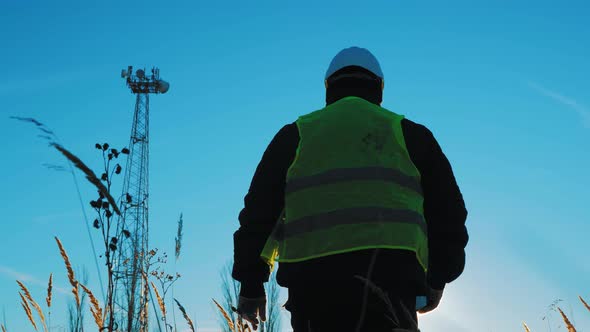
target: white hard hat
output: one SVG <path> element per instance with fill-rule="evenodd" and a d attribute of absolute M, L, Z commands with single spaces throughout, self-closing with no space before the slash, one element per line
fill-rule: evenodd
<path fill-rule="evenodd" d="M 351 47 L 341 50 L 332 60 L 325 75 L 325 79 L 327 79 L 338 70 L 348 66 L 358 66 L 368 70 L 383 80 L 384 76 L 379 63 L 375 56 L 371 52 L 366 49 L 357 47 Z"/>

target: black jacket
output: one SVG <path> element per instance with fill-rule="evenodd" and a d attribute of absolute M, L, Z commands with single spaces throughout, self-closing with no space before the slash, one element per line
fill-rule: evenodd
<path fill-rule="evenodd" d="M 399 284 L 401 288 L 411 287 L 412 292 L 423 295 L 427 284 L 432 288 L 441 289 L 460 275 L 464 269 L 465 255 L 464 249 L 469 239 L 465 225 L 467 214 L 461 193 L 458 187 L 449 162 L 431 132 L 424 126 L 405 119 L 401 123 L 408 151 L 413 162 L 421 173 L 421 181 L 424 197 L 424 211 L 428 228 L 429 262 L 428 276 L 424 274 L 413 252 L 402 250 L 379 249 L 377 255 L 371 278 L 376 284 Z M 240 228 L 234 233 L 234 255 L 233 278 L 241 282 L 241 296 L 256 297 L 263 294 L 263 283 L 269 279 L 269 268 L 259 255 L 283 208 L 286 173 L 294 158 L 299 141 L 299 133 L 296 124 L 292 123 L 283 127 L 269 144 L 257 168 L 244 201 L 244 207 L 239 214 Z M 276 279 L 282 287 L 296 288 L 310 283 L 319 284 L 330 284 L 349 279 L 356 275 L 366 276 L 374 250 L 363 250 L 350 253 L 334 255 L 296 263 L 280 263 Z"/>

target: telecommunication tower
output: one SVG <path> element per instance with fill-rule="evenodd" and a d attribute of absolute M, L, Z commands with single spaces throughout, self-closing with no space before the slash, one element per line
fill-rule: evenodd
<path fill-rule="evenodd" d="M 119 246 L 118 255 L 113 268 L 115 276 L 115 310 L 114 314 L 119 325 L 117 330 L 131 332 L 148 331 L 147 306 L 148 297 L 143 293 L 146 288 L 144 274 L 147 274 L 148 240 L 149 226 L 148 222 L 149 174 L 149 94 L 167 93 L 169 87 L 169 83 L 160 79 L 158 68 L 151 68 L 151 75 L 147 75 L 144 69 L 137 69 L 134 75 L 132 65 L 120 72 L 132 93 L 136 95 L 136 100 L 127 161 L 123 185 L 122 206 L 122 217 L 117 226 L 117 238 L 121 239 Z"/>

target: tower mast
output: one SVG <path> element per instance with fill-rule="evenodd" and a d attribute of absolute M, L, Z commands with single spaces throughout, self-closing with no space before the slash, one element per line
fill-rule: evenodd
<path fill-rule="evenodd" d="M 122 215 L 120 220 L 117 224 L 117 238 L 121 239 L 117 257 L 114 268 L 115 280 L 115 301 L 114 310 L 115 320 L 119 325 L 118 330 L 130 332 L 148 331 L 147 306 L 148 297 L 145 291 L 149 287 L 146 283 L 148 270 L 148 243 L 149 225 L 148 221 L 149 177 L 149 94 L 167 93 L 170 84 L 160 79 L 158 68 L 152 68 L 151 75 L 146 75 L 145 69 L 139 69 L 133 74 L 133 67 L 129 66 L 126 70 L 122 70 L 121 75 L 136 98 L 134 114 L 129 146 L 129 153 L 125 170 L 122 199 Z"/>

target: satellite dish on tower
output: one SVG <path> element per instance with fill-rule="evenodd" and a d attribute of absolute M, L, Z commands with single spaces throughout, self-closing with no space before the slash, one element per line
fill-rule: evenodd
<path fill-rule="evenodd" d="M 121 77 L 126 79 L 127 85 L 131 90 L 135 94 L 141 95 L 153 93 L 154 94 L 163 94 L 168 92 L 170 85 L 167 81 L 161 80 L 159 75 L 160 71 L 156 66 L 151 69 L 151 74 L 146 75 L 145 68 L 133 70 L 133 66 L 128 66 L 127 69 L 123 69 L 121 72 Z"/>
<path fill-rule="evenodd" d="M 136 72 L 136 76 L 141 79 L 145 78 L 145 74 L 144 70 L 140 69 L 139 68 Z"/>
<path fill-rule="evenodd" d="M 163 80 L 159 80 L 158 83 L 158 92 L 162 93 L 166 93 L 169 89 L 170 85 L 169 83 Z"/>

